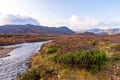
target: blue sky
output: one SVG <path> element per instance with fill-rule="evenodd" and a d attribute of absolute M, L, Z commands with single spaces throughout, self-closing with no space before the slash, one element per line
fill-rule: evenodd
<path fill-rule="evenodd" d="M 33 24 L 40 23 L 41 25 L 52 26 L 60 26 L 65 25 L 69 27 L 70 29 L 75 30 L 81 30 L 95 28 L 101 28 L 105 29 L 112 28 L 119 28 L 120 26 L 120 9 L 119 11 L 120 5 L 120 0 L 0 0 L 0 24 L 20 24 L 21 22 L 18 21 L 22 21 L 22 23 L 23 25 L 23 19 L 28 20 L 29 17 L 30 21 L 26 21 L 25 23 L 29 23 L 33 21 Z M 15 20 L 17 20 L 17 23 L 16 22 Z M 12 17 L 10 16 L 11 14 L 12 16 Z M 13 19 L 14 17 L 14 21 Z M 16 18 L 18 19 L 15 19 Z"/>

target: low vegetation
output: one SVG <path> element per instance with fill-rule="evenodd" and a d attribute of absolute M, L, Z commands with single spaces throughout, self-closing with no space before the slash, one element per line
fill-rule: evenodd
<path fill-rule="evenodd" d="M 28 42 L 32 42 L 43 41 L 50 40 L 55 38 L 57 37 L 49 36 L 43 36 L 35 35 L 37 36 L 33 35 L 27 35 L 13 34 L 0 34 L 0 46 L 12 44 L 21 43 Z"/>
<path fill-rule="evenodd" d="M 56 52 L 58 50 L 56 48 L 52 47 L 53 48 L 49 48 L 48 53 L 47 51 L 48 54 Z"/>
<path fill-rule="evenodd" d="M 93 41 L 95 40 L 91 41 L 91 44 L 94 46 L 98 44 L 97 41 Z"/>
<path fill-rule="evenodd" d="M 119 48 L 120 40 L 120 36 L 103 36 L 99 37 L 95 36 L 89 37 L 91 36 L 80 36 L 82 37 L 76 36 L 65 36 L 63 37 L 59 37 L 53 41 L 49 43 L 43 45 L 42 48 L 38 54 L 35 54 L 32 58 L 32 62 L 29 64 L 31 65 L 28 71 L 24 73 L 18 77 L 18 80 L 120 80 L 120 54 Z M 29 79 L 28 77 L 29 75 Z"/>
<path fill-rule="evenodd" d="M 95 50 L 81 51 L 71 52 L 61 55 L 55 56 L 53 59 L 54 62 L 58 63 L 62 63 L 71 67 L 76 67 L 80 68 L 93 69 L 94 67 L 95 70 L 99 70 L 99 72 L 105 63 L 106 59 L 106 57 L 105 52 L 97 49 L 93 49 Z"/>
<path fill-rule="evenodd" d="M 114 45 L 110 48 L 114 51 L 120 51 L 120 44 L 116 44 L 118 45 Z"/>

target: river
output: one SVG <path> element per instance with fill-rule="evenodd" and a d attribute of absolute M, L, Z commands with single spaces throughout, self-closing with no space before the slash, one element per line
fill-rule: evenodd
<path fill-rule="evenodd" d="M 13 47 L 17 47 L 16 49 L 12 50 L 9 54 L 10 56 L 4 58 L 0 58 L 0 80 L 16 80 L 17 75 L 22 73 L 26 71 L 28 68 L 26 64 L 29 60 L 30 59 L 30 55 L 31 56 L 35 53 L 37 53 L 43 44 L 49 42 L 47 41 L 43 42 L 39 42 L 29 43 L 15 44 L 17 45 L 4 46 L 7 48 Z"/>

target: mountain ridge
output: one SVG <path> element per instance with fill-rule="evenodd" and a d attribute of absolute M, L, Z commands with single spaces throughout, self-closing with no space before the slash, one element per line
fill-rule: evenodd
<path fill-rule="evenodd" d="M 50 36 L 54 35 L 52 36 L 59 35 L 70 35 L 85 36 L 93 36 L 97 35 L 95 36 L 111 35 L 119 34 L 120 33 L 120 29 L 119 28 L 109 29 L 100 29 L 96 28 L 88 30 L 81 32 L 76 32 L 68 28 L 67 26 L 53 27 L 38 25 L 29 24 L 21 25 L 16 25 L 8 24 L 6 25 L 1 25 L 0 28 L 0 34 L 23 34 L 36 35 L 49 36 L 50 34 Z"/>
<path fill-rule="evenodd" d="M 75 33 L 75 32 L 71 30 L 67 27 L 65 26 L 61 26 L 57 28 L 58 27 L 51 27 L 45 26 L 39 25 L 41 26 L 29 24 L 24 24 L 26 25 L 4 25 L 0 26 L 0 33 L 3 34 L 26 34 L 41 35 L 71 35 Z"/>

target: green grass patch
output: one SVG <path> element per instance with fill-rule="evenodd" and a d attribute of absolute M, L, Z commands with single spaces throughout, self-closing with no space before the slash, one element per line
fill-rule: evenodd
<path fill-rule="evenodd" d="M 106 55 L 104 51 L 96 49 L 92 49 L 94 50 L 88 50 L 80 51 L 72 52 L 68 52 L 68 53 L 53 57 L 53 59 L 52 60 L 57 63 L 61 63 L 72 67 L 84 68 L 88 69 L 92 69 L 101 70 L 102 66 L 104 65 L 106 60 L 107 60 L 106 57 Z"/>
<path fill-rule="evenodd" d="M 57 51 L 57 48 L 53 47 L 52 47 L 48 49 L 47 53 L 49 54 L 53 53 Z"/>
<path fill-rule="evenodd" d="M 95 40 L 91 41 L 90 44 L 94 46 L 98 44 L 99 43 Z"/>

